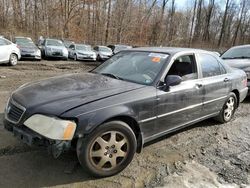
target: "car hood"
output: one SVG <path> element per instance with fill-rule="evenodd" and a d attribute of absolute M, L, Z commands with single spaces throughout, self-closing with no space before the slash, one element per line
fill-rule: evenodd
<path fill-rule="evenodd" d="M 77 53 L 79 53 L 91 55 L 95 55 L 96 53 L 92 51 L 87 51 L 81 50 L 77 50 Z"/>
<path fill-rule="evenodd" d="M 34 52 L 40 49 L 37 49 L 39 48 L 34 47 L 20 46 L 19 47 L 21 51 L 23 51 Z"/>
<path fill-rule="evenodd" d="M 50 48 L 54 50 L 61 50 L 68 49 L 66 47 L 62 46 L 46 46 L 46 48 Z"/>
<path fill-rule="evenodd" d="M 32 83 L 27 84 L 22 86 L 13 93 L 12 97 L 15 101 L 23 106 L 32 113 L 44 113 L 54 115 L 59 115 L 66 111 L 68 111 L 82 105 L 92 102 L 104 99 L 116 95 L 133 90 L 138 89 L 145 86 L 142 85 L 124 81 L 111 78 L 97 74 L 89 73 L 83 74 L 73 74 L 56 77 Z"/>
<path fill-rule="evenodd" d="M 113 55 L 112 54 L 112 52 L 100 52 L 102 51 L 98 52 L 102 55 L 109 56 Z"/>
<path fill-rule="evenodd" d="M 250 68 L 250 59 L 224 59 L 223 61 L 229 65 L 230 66 L 235 68 L 244 69 L 244 70 Z"/>

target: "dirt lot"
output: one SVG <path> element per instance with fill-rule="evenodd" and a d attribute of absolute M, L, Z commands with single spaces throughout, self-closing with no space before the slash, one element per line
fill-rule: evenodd
<path fill-rule="evenodd" d="M 94 179 L 88 176 L 78 163 L 74 152 L 66 153 L 56 160 L 47 155 L 47 151 L 37 148 L 31 148 L 24 145 L 3 129 L 2 123 L 4 107 L 8 97 L 11 92 L 24 83 L 63 74 L 84 72 L 95 67 L 96 63 L 78 63 L 67 61 L 52 61 L 30 62 L 22 62 L 14 67 L 0 65 L 0 187 L 50 187 L 52 186 L 61 187 L 149 187 L 247 187 L 250 183 L 250 127 L 249 123 L 250 119 L 250 99 L 246 99 L 241 105 L 232 122 L 225 124 L 219 124 L 215 121 L 210 119 L 197 124 L 183 131 L 167 136 L 147 145 L 141 154 L 137 154 L 131 164 L 121 173 L 113 177 L 102 179 Z"/>

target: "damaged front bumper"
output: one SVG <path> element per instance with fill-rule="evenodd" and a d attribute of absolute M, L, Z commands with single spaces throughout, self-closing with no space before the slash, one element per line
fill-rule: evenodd
<path fill-rule="evenodd" d="M 71 141 L 65 140 L 52 140 L 45 137 L 35 132 L 27 127 L 23 125 L 19 126 L 14 125 L 14 124 L 9 122 L 6 120 L 4 120 L 4 128 L 13 134 L 13 135 L 24 143 L 30 146 L 44 147 L 48 149 L 49 153 L 55 158 L 58 158 L 63 152 L 68 151 L 71 147 Z"/>

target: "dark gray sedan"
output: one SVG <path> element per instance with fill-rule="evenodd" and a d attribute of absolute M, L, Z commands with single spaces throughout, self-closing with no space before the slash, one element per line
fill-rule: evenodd
<path fill-rule="evenodd" d="M 240 103 L 246 97 L 248 89 L 246 86 L 247 80 L 246 74 L 241 70 L 233 69 L 226 65 L 214 53 L 200 50 L 176 48 L 138 48 L 120 52 L 89 73 L 73 74 L 61 76 L 24 85 L 12 93 L 5 110 L 5 118 L 4 122 L 5 128 L 29 145 L 44 145 L 49 148 L 54 157 L 58 157 L 63 151 L 72 147 L 76 149 L 79 161 L 85 170 L 98 177 L 110 176 L 119 173 L 131 162 L 136 151 L 140 152 L 145 143 L 208 118 L 215 118 L 219 121 L 225 123 L 231 120 Z"/>

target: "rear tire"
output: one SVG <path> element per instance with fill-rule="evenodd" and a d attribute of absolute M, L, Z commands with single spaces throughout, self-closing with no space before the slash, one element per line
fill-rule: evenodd
<path fill-rule="evenodd" d="M 214 118 L 218 121 L 222 123 L 226 123 L 230 121 L 233 117 L 234 114 L 237 107 L 237 99 L 236 95 L 232 92 L 231 92 L 228 97 L 226 101 L 223 106 L 222 110 L 221 110 L 219 115 L 216 117 Z"/>
<path fill-rule="evenodd" d="M 93 176 L 98 177 L 106 177 L 114 175 L 120 172 L 127 167 L 127 165 L 131 162 L 136 151 L 136 138 L 134 133 L 132 129 L 125 123 L 121 121 L 112 121 L 104 124 L 99 127 L 94 131 L 90 134 L 83 138 L 80 138 L 77 143 L 77 154 L 79 161 L 83 168 L 90 172 Z"/>
<path fill-rule="evenodd" d="M 17 65 L 18 59 L 17 55 L 12 53 L 10 56 L 9 60 L 9 64 L 10 66 L 14 66 Z"/>

